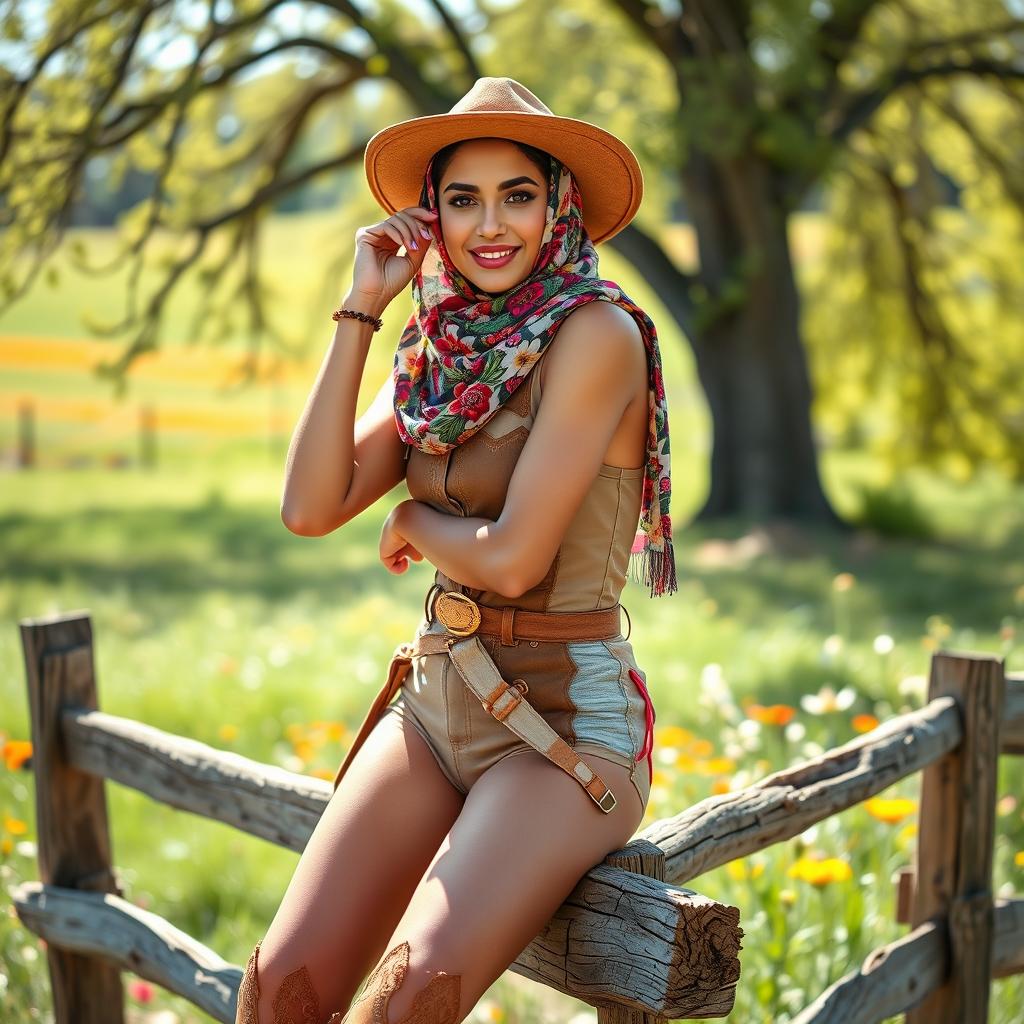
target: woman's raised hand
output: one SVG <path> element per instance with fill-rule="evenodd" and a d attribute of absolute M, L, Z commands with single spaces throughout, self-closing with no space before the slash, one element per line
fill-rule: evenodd
<path fill-rule="evenodd" d="M 419 268 L 433 238 L 433 231 L 438 220 L 438 213 L 419 206 L 404 208 L 377 224 L 359 228 L 356 233 L 356 250 L 350 294 L 364 297 L 379 305 L 381 311 L 407 286 Z M 404 255 L 397 254 L 400 247 L 405 247 Z"/>

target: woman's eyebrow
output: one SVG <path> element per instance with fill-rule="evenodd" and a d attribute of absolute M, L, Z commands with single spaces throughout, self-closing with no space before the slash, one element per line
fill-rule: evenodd
<path fill-rule="evenodd" d="M 521 176 L 500 183 L 498 187 L 499 191 L 508 189 L 520 184 L 528 183 L 538 187 L 538 183 L 528 176 Z M 465 183 L 452 182 L 443 189 L 443 192 L 454 190 L 466 191 L 479 193 L 480 189 L 476 186 L 471 184 Z"/>

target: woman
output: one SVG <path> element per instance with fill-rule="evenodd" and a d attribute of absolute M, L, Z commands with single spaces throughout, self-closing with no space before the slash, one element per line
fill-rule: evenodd
<path fill-rule="evenodd" d="M 335 318 L 339 325 L 291 444 L 281 516 L 293 532 L 315 536 L 339 528 L 405 479 L 411 498 L 396 505 L 382 528 L 379 557 L 394 574 L 425 558 L 437 568 L 416 637 L 396 651 L 386 682 L 336 777 L 334 794 L 310 838 L 272 925 L 251 953 L 239 992 L 236 1024 L 458 1024 L 550 919 L 586 871 L 634 836 L 649 800 L 654 710 L 622 625 L 618 600 L 632 553 L 642 559 L 652 596 L 676 590 L 671 541 L 668 425 L 655 325 L 614 283 L 599 277 L 594 244 L 622 229 L 639 207 L 643 178 L 629 147 L 595 125 L 556 116 L 522 85 L 508 78 L 481 78 L 448 114 L 413 119 L 382 130 L 366 146 L 370 190 L 393 215 L 358 232 L 353 284 Z M 411 281 L 415 307 L 398 344 L 393 369 L 372 404 L 354 425 L 356 399 L 367 351 L 385 308 Z"/>

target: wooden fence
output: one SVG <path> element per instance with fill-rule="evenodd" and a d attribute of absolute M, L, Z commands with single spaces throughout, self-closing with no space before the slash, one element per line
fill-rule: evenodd
<path fill-rule="evenodd" d="M 916 862 L 898 878 L 898 919 L 913 929 L 905 937 L 874 952 L 794 1018 L 794 1024 L 867 1024 L 905 1012 L 908 1024 L 982 1024 L 987 1020 L 990 979 L 1024 971 L 1024 899 L 992 899 L 991 875 L 999 752 L 1024 754 L 1024 674 L 1006 676 L 1002 660 L 983 654 L 942 652 L 932 656 L 927 704 L 806 763 L 783 769 L 740 791 L 716 795 L 650 826 L 583 876 L 570 898 L 508 969 L 596 1006 L 600 1024 L 653 1024 L 666 1020 L 725 1017 L 733 1008 L 740 971 L 739 912 L 681 884 L 734 859 L 782 841 L 922 771 Z M 56 1024 L 119 1024 L 124 1019 L 121 971 L 128 970 L 188 999 L 214 1018 L 232 1024 L 242 971 L 164 919 L 123 899 L 112 858 L 103 780 L 115 780 L 174 807 L 212 818 L 296 851 L 303 849 L 332 792 L 328 782 L 270 766 L 98 710 L 91 619 L 85 611 L 20 621 L 31 713 L 40 881 L 23 883 L 13 896 L 25 927 L 46 940 Z"/>

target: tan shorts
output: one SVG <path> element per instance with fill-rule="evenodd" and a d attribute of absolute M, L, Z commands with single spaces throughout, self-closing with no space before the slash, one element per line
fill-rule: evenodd
<path fill-rule="evenodd" d="M 526 682 L 525 698 L 576 752 L 591 752 L 630 769 L 630 778 L 645 809 L 649 798 L 653 763 L 653 733 L 654 709 L 646 687 L 646 674 L 637 666 L 631 644 L 620 634 L 612 639 L 592 641 L 535 641 L 519 639 L 511 645 L 502 645 L 500 637 L 480 633 L 481 640 L 505 680 Z M 382 713 L 400 714 L 422 735 L 449 781 L 465 795 L 486 770 L 505 757 L 535 749 L 486 711 L 470 690 L 445 652 L 415 656 L 398 697 Z M 422 621 L 417 634 L 445 632 L 445 627 L 435 618 Z"/>

